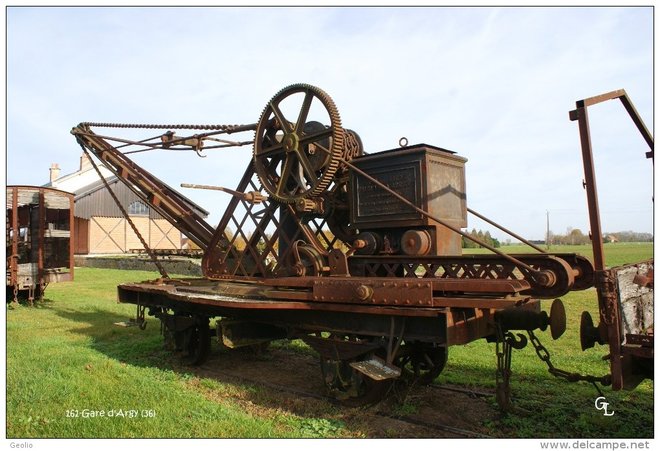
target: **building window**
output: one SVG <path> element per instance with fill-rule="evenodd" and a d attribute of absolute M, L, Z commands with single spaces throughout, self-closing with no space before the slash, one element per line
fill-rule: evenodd
<path fill-rule="evenodd" d="M 131 215 L 142 216 L 146 216 L 149 214 L 149 210 L 148 206 L 143 203 L 139 201 L 135 201 L 130 204 L 128 208 L 128 214 Z"/>

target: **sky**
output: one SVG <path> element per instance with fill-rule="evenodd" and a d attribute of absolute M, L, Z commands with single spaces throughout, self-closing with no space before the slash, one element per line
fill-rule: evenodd
<path fill-rule="evenodd" d="M 529 239 L 544 239 L 548 216 L 552 232 L 561 234 L 574 227 L 588 232 L 589 228 L 577 123 L 567 117 L 577 100 L 624 88 L 653 133 L 653 9 L 649 7 L 219 7 L 213 8 L 121 7 L 7 7 L 6 12 L 6 184 L 41 185 L 48 182 L 50 163 L 58 163 L 64 175 L 78 170 L 81 151 L 69 130 L 80 122 L 238 124 L 255 123 L 269 100 L 283 87 L 296 83 L 309 83 L 325 90 L 336 103 L 344 127 L 358 132 L 368 153 L 395 148 L 404 135 L 410 144 L 425 143 L 455 151 L 466 159 L 467 206 Z M 643 155 L 648 149 L 619 101 L 611 101 L 589 109 L 603 231 L 652 232 L 653 165 Z M 150 152 L 135 155 L 135 161 L 173 187 L 190 183 L 235 187 L 251 157 L 251 146 L 211 151 L 203 159 L 192 153 Z M 181 188 L 181 192 L 212 213 L 207 221 L 217 225 L 230 197 L 225 193 Z M 469 216 L 468 229 L 481 228 L 506 241 L 507 237 Z"/>

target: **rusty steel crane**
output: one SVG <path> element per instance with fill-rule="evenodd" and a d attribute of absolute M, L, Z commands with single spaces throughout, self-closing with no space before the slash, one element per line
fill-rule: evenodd
<path fill-rule="evenodd" d="M 139 323 L 145 321 L 145 312 L 161 320 L 167 345 L 185 354 L 189 362 L 197 364 L 207 359 L 213 334 L 227 347 L 264 346 L 272 340 L 300 338 L 320 354 L 322 376 L 330 392 L 349 405 L 379 400 L 396 378 L 431 383 L 445 367 L 449 346 L 485 339 L 497 342 L 497 394 L 499 405 L 508 406 L 511 351 L 526 345 L 527 337 L 515 331 L 527 331 L 534 344 L 539 341 L 532 331 L 551 329 L 552 338 L 558 338 L 565 330 L 565 313 L 559 297 L 571 291 L 594 287 L 594 267 L 588 259 L 576 254 L 551 254 L 528 242 L 533 252 L 510 256 L 464 233 L 468 212 L 497 225 L 466 206 L 465 159 L 449 150 L 426 144 L 409 145 L 403 139 L 399 148 L 366 154 L 358 134 L 342 125 L 337 107 L 328 94 L 313 85 L 295 84 L 282 89 L 268 102 L 257 123 L 237 126 L 219 125 L 201 126 L 83 123 L 71 130 L 85 152 L 92 152 L 135 192 L 204 250 L 202 262 L 203 278 L 174 280 L 164 277 L 156 281 L 119 285 L 119 301 L 137 305 Z M 194 213 L 182 196 L 126 157 L 129 152 L 150 149 L 186 149 L 201 153 L 208 149 L 252 144 L 254 155 L 235 189 L 185 184 L 191 188 L 219 189 L 233 196 L 218 226 L 212 227 Z M 98 134 L 95 129 L 116 127 L 168 130 L 154 137 L 135 141 Z M 463 255 L 460 247 L 463 237 L 491 250 L 493 255 Z M 252 132 L 253 139 L 231 141 L 220 136 Z M 554 299 L 550 314 L 541 311 L 541 299 Z M 186 136 L 176 136 L 176 130 L 195 130 Z M 606 385 L 611 382 L 608 376 L 597 379 Z"/>

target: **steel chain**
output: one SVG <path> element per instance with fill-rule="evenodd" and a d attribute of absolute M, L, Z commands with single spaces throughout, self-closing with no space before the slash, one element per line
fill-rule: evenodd
<path fill-rule="evenodd" d="M 344 129 L 344 142 L 343 159 L 346 161 L 350 161 L 355 158 L 361 155 L 363 151 L 357 138 L 354 132 Z"/>
<path fill-rule="evenodd" d="M 601 377 L 590 375 L 584 375 L 577 373 L 572 373 L 568 371 L 556 368 L 551 361 L 551 357 L 549 352 L 534 333 L 532 330 L 527 330 L 530 340 L 537 354 L 540 359 L 545 362 L 548 367 L 548 371 L 555 377 L 565 379 L 569 382 L 576 382 L 583 381 L 592 383 L 601 394 L 602 393 L 596 383 L 599 383 L 606 386 L 611 384 L 611 378 L 609 374 Z"/>
<path fill-rule="evenodd" d="M 511 356 L 512 348 L 511 344 L 507 342 L 507 338 L 502 330 L 501 325 L 498 323 L 496 327 L 496 353 L 497 359 L 496 382 L 496 400 L 501 409 L 508 410 L 510 406 L 510 396 Z"/>
<path fill-rule="evenodd" d="M 204 124 L 206 125 L 198 124 L 194 125 L 190 124 L 172 124 L 168 125 L 164 124 L 139 124 L 117 123 L 84 122 L 83 122 L 80 126 L 89 127 L 122 128 L 153 129 L 178 129 L 201 130 L 214 130 L 229 131 L 246 126 L 242 125 L 214 125 Z"/>
<path fill-rule="evenodd" d="M 496 381 L 496 385 L 500 386 L 499 385 L 503 377 L 504 354 L 501 348 L 504 341 L 504 337 L 502 332 L 501 327 L 498 322 L 496 326 L 496 356 L 497 360 Z"/>

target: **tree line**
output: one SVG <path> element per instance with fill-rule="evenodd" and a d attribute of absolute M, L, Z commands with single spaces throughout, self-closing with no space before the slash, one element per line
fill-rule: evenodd
<path fill-rule="evenodd" d="M 549 244 L 566 245 L 571 245 L 590 244 L 591 240 L 589 234 L 585 234 L 579 229 L 575 229 L 568 227 L 566 234 L 555 234 L 552 232 L 549 233 Z M 620 231 L 618 232 L 607 232 L 603 234 L 603 238 L 604 242 L 653 242 L 653 237 L 652 233 L 627 231 Z"/>
<path fill-rule="evenodd" d="M 502 245 L 498 239 L 491 236 L 489 231 L 476 230 L 474 227 L 468 234 L 472 237 L 477 239 L 482 242 L 492 247 L 498 248 Z M 467 239 L 466 237 L 462 237 L 462 248 L 477 248 L 481 246 L 471 240 Z"/>

